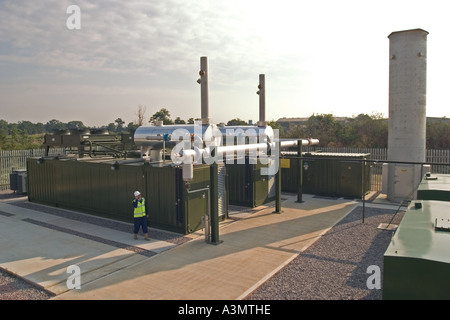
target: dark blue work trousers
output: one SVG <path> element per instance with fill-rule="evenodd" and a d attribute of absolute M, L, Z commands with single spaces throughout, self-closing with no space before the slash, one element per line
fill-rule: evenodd
<path fill-rule="evenodd" d="M 137 234 L 139 231 L 141 226 L 144 234 L 148 233 L 147 222 L 147 216 L 143 216 L 143 217 L 134 218 L 134 234 Z"/>

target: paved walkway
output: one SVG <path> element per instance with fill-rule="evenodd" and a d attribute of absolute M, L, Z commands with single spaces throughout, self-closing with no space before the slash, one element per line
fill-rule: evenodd
<path fill-rule="evenodd" d="M 243 299 L 268 278 L 292 260 L 359 204 L 357 201 L 320 199 L 307 195 L 303 196 L 304 203 L 296 203 L 296 196 L 283 195 L 282 213 L 273 213 L 274 207 L 263 206 L 255 210 L 230 215 L 231 219 L 221 223 L 219 232 L 220 244 L 216 245 L 206 243 L 202 230 L 187 236 L 165 233 L 174 237 L 154 237 L 162 232 L 150 229 L 151 241 L 133 240 L 130 232 L 105 227 L 55 213 L 60 212 L 81 216 L 85 215 L 61 209 L 54 209 L 34 204 L 29 209 L 27 198 L 0 200 L 0 267 L 18 275 L 54 293 L 54 299 L 95 299 L 204 300 L 228 300 Z M 80 268 L 80 290 L 72 287 L 78 283 L 74 280 L 75 274 L 69 267 L 74 265 Z"/>

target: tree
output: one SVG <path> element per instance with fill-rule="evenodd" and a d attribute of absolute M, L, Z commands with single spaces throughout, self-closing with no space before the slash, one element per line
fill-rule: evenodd
<path fill-rule="evenodd" d="M 113 123 L 109 123 L 106 127 L 106 129 L 110 132 L 115 132 L 116 130 L 116 125 Z"/>
<path fill-rule="evenodd" d="M 176 124 L 185 124 L 187 123 L 183 120 L 179 118 L 181 117 L 177 117 L 174 122 Z"/>
<path fill-rule="evenodd" d="M 8 135 L 9 131 L 8 126 L 8 122 L 4 120 L 0 120 L 0 133 L 3 133 L 4 135 Z"/>
<path fill-rule="evenodd" d="M 279 138 L 282 138 L 284 135 L 284 130 L 282 126 L 278 123 L 276 121 L 272 120 L 273 121 L 270 121 L 266 124 L 269 126 L 273 129 L 276 130 L 278 130 Z"/>
<path fill-rule="evenodd" d="M 58 120 L 54 119 L 53 119 L 49 121 L 44 125 L 46 132 L 52 132 L 56 130 L 64 130 L 68 129 L 67 126 L 67 124 L 65 124 Z"/>
<path fill-rule="evenodd" d="M 342 141 L 343 145 L 347 146 L 363 148 L 387 148 L 387 134 L 388 136 L 387 120 L 382 118 L 381 114 L 373 114 L 370 116 L 366 114 L 359 114 L 359 115 L 348 120 L 343 129 L 340 138 Z"/>
<path fill-rule="evenodd" d="M 122 118 L 117 118 L 115 121 L 116 125 L 117 123 L 115 131 L 118 132 L 120 132 L 124 130 L 123 126 L 125 123 L 126 122 L 121 119 Z"/>
<path fill-rule="evenodd" d="M 426 147 L 429 149 L 450 149 L 450 122 L 444 118 L 434 119 L 427 122 Z"/>
<path fill-rule="evenodd" d="M 135 122 L 136 126 L 138 127 L 143 125 L 145 117 L 146 109 L 146 107 L 140 104 L 138 106 L 138 110 L 136 114 L 138 118 Z"/>
<path fill-rule="evenodd" d="M 230 126 L 243 125 L 247 125 L 247 121 L 246 123 L 245 121 L 238 118 L 234 118 L 236 119 L 233 119 L 227 122 L 227 125 Z"/>
<path fill-rule="evenodd" d="M 68 129 L 71 130 L 81 130 L 86 128 L 86 126 L 80 121 L 69 121 L 67 124 Z"/>
<path fill-rule="evenodd" d="M 305 138 L 308 136 L 305 132 L 305 130 L 302 125 L 299 124 L 297 125 L 290 124 L 288 129 L 285 133 L 283 127 L 281 127 L 282 131 L 279 131 L 283 133 L 284 134 L 280 134 L 280 137 L 283 138 L 290 138 L 288 139 L 295 138 Z"/>
<path fill-rule="evenodd" d="M 169 124 L 173 124 L 173 122 L 170 118 L 170 113 L 167 109 L 163 108 L 161 109 L 151 116 L 149 122 L 162 121 L 164 122 L 162 123 L 166 125 Z"/>
<path fill-rule="evenodd" d="M 128 122 L 130 123 L 127 126 L 127 131 L 131 133 L 132 132 L 133 132 L 139 127 L 136 123 L 132 122 Z"/>
<path fill-rule="evenodd" d="M 343 146 L 339 139 L 339 137 L 342 131 L 342 124 L 336 120 L 334 116 L 330 114 L 323 114 L 317 115 L 313 114 L 308 120 L 306 126 L 306 132 L 308 136 L 314 138 L 319 139 L 321 146 L 326 146 L 330 147 L 335 146 Z"/>

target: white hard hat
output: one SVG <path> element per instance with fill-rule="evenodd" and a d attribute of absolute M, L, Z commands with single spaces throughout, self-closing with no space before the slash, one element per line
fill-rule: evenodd
<path fill-rule="evenodd" d="M 139 191 L 135 191 L 134 194 L 135 197 L 139 196 L 141 193 Z"/>

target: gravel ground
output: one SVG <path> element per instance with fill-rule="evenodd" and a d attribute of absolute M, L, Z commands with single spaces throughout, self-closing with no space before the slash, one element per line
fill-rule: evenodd
<path fill-rule="evenodd" d="M 371 274 L 367 273 L 367 267 L 371 265 L 379 266 L 382 274 L 383 262 L 383 255 L 389 244 L 393 231 L 377 228 L 382 223 L 389 223 L 393 217 L 392 224 L 399 224 L 404 212 L 401 211 L 395 215 L 396 210 L 365 207 L 365 222 L 362 224 L 362 207 L 357 207 L 324 235 L 282 269 L 274 275 L 248 296 L 245 300 L 381 300 L 382 294 L 381 289 L 368 289 L 366 282 Z M 0 268 L 0 300 L 48 300 L 53 294 L 19 277 L 13 275 Z M 182 243 L 188 240 L 184 237 L 174 237 L 169 233 L 161 232 L 160 236 L 163 240 Z M 49 213 L 57 214 L 59 210 L 55 208 L 39 207 Z M 0 192 L 0 199 L 12 198 L 17 196 Z M 31 208 L 37 205 L 24 201 L 21 206 Z M 112 222 L 112 227 L 123 228 L 125 224 Z M 96 218 L 92 217 L 90 221 L 97 222 Z M 72 218 L 81 217 L 73 213 Z M 83 219 L 90 219 L 83 215 Z"/>
<path fill-rule="evenodd" d="M 0 300 L 45 300 L 49 299 L 55 295 L 33 284 L 26 281 L 19 277 L 13 275 L 0 268 Z"/>
<path fill-rule="evenodd" d="M 372 265 L 379 266 L 382 276 L 383 264 L 383 257 L 394 231 L 377 228 L 382 223 L 399 224 L 405 211 L 401 211 L 395 215 L 396 210 L 373 208 L 365 208 L 364 217 L 364 223 L 362 223 L 362 207 L 357 207 L 330 230 L 282 269 L 274 275 L 248 296 L 245 300 L 382 300 L 382 289 L 368 289 L 367 282 L 373 272 L 368 273 L 367 268 Z"/>

